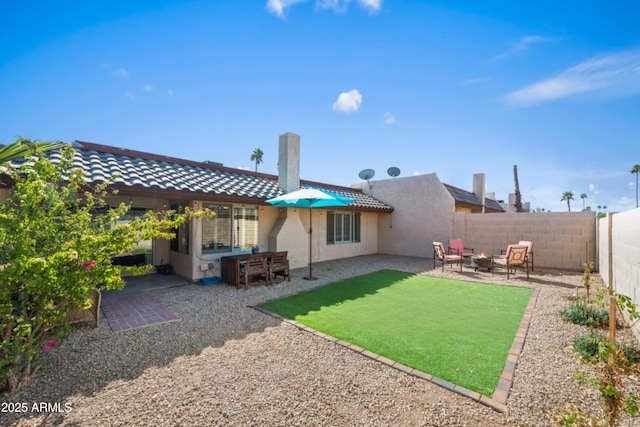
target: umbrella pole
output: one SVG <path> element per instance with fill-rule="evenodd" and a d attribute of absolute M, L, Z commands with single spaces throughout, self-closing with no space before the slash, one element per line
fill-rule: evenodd
<path fill-rule="evenodd" d="M 310 223 L 309 224 L 309 275 L 308 277 L 304 277 L 305 280 L 315 280 L 318 278 L 313 277 L 312 270 L 312 210 L 313 209 L 309 208 Z"/>

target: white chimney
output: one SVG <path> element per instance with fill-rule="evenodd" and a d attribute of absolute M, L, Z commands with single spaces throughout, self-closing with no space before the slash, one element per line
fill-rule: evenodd
<path fill-rule="evenodd" d="M 485 204 L 486 192 L 485 173 L 478 173 L 473 175 L 473 193 L 480 199 L 482 206 L 482 213 L 485 213 Z"/>
<path fill-rule="evenodd" d="M 278 180 L 279 185 L 287 193 L 300 190 L 300 136 L 289 132 L 279 136 L 279 143 Z"/>

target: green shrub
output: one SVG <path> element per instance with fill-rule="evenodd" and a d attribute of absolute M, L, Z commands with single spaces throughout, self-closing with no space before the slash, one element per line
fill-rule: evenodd
<path fill-rule="evenodd" d="M 3 170 L 14 182 L 10 195 L 0 206 L 0 391 L 16 392 L 33 377 L 41 366 L 39 356 L 63 339 L 68 325 L 66 315 L 70 310 L 88 308 L 91 303 L 86 292 L 96 287 L 104 289 L 121 289 L 124 283 L 120 272 L 126 269 L 139 274 L 149 267 L 123 267 L 111 264 L 112 257 L 132 250 L 140 241 L 155 238 L 172 238 L 173 234 L 166 231 L 176 228 L 189 218 L 192 213 L 156 212 L 151 211 L 127 224 L 119 224 L 119 219 L 127 214 L 129 207 L 125 204 L 107 208 L 105 198 L 110 194 L 107 190 L 108 182 L 88 188 L 82 171 L 73 167 L 74 151 L 70 145 L 60 151 L 60 162 L 50 162 L 41 152 L 37 152 L 21 166 L 11 167 L 5 164 Z"/>
<path fill-rule="evenodd" d="M 608 327 L 609 323 L 609 315 L 608 311 L 588 303 L 583 299 L 577 299 L 568 307 L 561 310 L 559 314 L 562 319 L 568 322 L 580 325 L 597 328 L 604 327 Z"/>
<path fill-rule="evenodd" d="M 600 342 L 606 342 L 605 337 L 599 333 L 592 331 L 589 334 L 578 337 L 573 340 L 573 345 L 574 351 L 580 355 L 585 360 L 591 362 L 596 362 L 598 359 Z"/>
<path fill-rule="evenodd" d="M 585 360 L 592 363 L 599 362 L 606 362 L 606 352 L 604 352 L 602 346 L 607 344 L 607 338 L 601 334 L 594 331 L 591 331 L 590 333 L 577 338 L 573 340 L 574 351 L 578 353 Z M 628 365 L 640 362 L 640 353 L 631 347 L 625 346 L 622 349 L 622 354 L 624 354 L 623 365 Z"/>

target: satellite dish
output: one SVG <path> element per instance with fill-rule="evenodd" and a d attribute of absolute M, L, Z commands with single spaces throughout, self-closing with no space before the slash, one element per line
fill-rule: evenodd
<path fill-rule="evenodd" d="M 390 167 L 387 171 L 388 175 L 392 177 L 395 177 L 399 175 L 401 171 L 400 170 L 399 168 L 395 167 Z"/>
<path fill-rule="evenodd" d="M 375 171 L 372 169 L 365 169 L 361 171 L 360 170 L 359 176 L 361 179 L 369 181 L 367 180 L 371 179 L 375 174 Z"/>

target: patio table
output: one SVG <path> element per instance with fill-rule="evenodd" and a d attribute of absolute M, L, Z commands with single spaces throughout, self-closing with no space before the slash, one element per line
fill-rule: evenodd
<path fill-rule="evenodd" d="M 245 262 L 249 254 L 244 252 L 243 254 L 224 256 L 220 258 L 221 266 L 221 273 L 222 281 L 230 285 L 234 286 L 238 286 L 240 278 L 240 266 L 242 262 Z M 264 252 L 268 261 L 270 261 L 271 256 L 271 252 Z"/>

